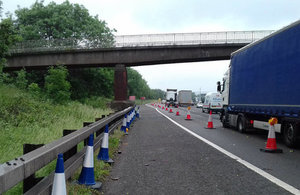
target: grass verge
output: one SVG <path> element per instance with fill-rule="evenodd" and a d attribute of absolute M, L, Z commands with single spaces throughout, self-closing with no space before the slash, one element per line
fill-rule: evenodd
<path fill-rule="evenodd" d="M 23 144 L 27 143 L 32 144 L 47 144 L 62 137 L 62 133 L 63 129 L 81 129 L 84 121 L 94 121 L 95 117 L 99 117 L 102 115 L 107 115 L 113 110 L 107 109 L 94 108 L 93 106 L 88 106 L 75 101 L 69 102 L 63 105 L 55 104 L 48 100 L 39 98 L 23 90 L 21 90 L 13 86 L 0 84 L 0 163 L 5 163 L 5 162 L 20 156 L 23 154 Z M 52 163 L 37 172 L 37 176 L 43 176 L 47 175 L 55 169 L 55 159 Z M 4 194 L 22 194 L 22 182 Z"/>

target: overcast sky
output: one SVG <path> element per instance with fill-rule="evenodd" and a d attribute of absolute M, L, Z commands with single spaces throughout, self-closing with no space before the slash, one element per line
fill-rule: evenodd
<path fill-rule="evenodd" d="M 300 0 L 251 0 L 247 1 L 241 0 L 158 0 L 70 0 L 71 3 L 77 3 L 82 5 L 88 9 L 91 15 L 98 15 L 101 20 L 105 20 L 110 28 L 115 28 L 117 31 L 116 35 L 148 34 L 165 33 L 173 33 L 206 32 L 259 30 L 277 30 L 299 19 L 300 13 Z M 190 89 L 198 93 L 201 87 L 201 92 L 216 91 L 216 82 L 221 79 L 228 66 L 229 61 L 216 61 L 212 62 L 188 63 L 135 67 L 140 72 L 151 88 L 159 88 L 163 90 L 167 88 Z M 30 7 L 36 0 L 2 0 L 3 4 L 4 13 L 8 11 L 14 12 L 19 4 L 20 7 Z M 53 0 L 58 3 L 62 3 L 64 0 Z M 45 4 L 49 4 L 50 0 L 44 0 Z"/>

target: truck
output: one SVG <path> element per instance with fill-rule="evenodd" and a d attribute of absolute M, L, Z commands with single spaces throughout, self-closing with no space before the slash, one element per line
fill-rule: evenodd
<path fill-rule="evenodd" d="M 193 105 L 192 96 L 192 90 L 180 90 L 178 93 L 178 105 L 181 106 L 191 106 Z"/>
<path fill-rule="evenodd" d="M 217 90 L 222 93 L 222 105 L 223 107 L 220 119 L 224 127 L 233 127 L 242 133 L 247 131 L 247 129 L 254 128 L 268 130 L 269 128 L 268 120 L 272 117 L 276 117 L 279 123 L 275 125 L 275 131 L 283 134 L 283 140 L 288 147 L 295 147 L 299 139 L 300 119 L 300 19 L 286 27 L 277 31 L 262 39 L 252 43 L 232 53 L 228 71 L 225 73 L 222 84 L 218 82 Z"/>
<path fill-rule="evenodd" d="M 210 111 L 217 113 L 221 112 L 222 110 L 222 95 L 218 92 L 209 92 L 205 95 L 205 99 L 202 108 L 202 112 L 205 112 L 210 113 Z"/>
<path fill-rule="evenodd" d="M 178 106 L 177 97 L 177 89 L 167 89 L 166 92 L 166 99 L 165 106 L 169 107 L 172 106 L 176 107 Z"/>

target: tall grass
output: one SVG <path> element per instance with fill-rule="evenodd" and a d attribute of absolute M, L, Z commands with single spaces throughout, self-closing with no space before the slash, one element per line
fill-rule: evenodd
<path fill-rule="evenodd" d="M 96 98 L 89 101 L 90 106 L 82 104 L 78 102 L 70 102 L 64 105 L 53 104 L 53 102 L 46 99 L 41 99 L 36 96 L 19 89 L 13 86 L 0 85 L 0 163 L 3 163 L 23 154 L 22 145 L 26 143 L 35 144 L 46 144 L 62 137 L 62 129 L 77 129 L 81 128 L 84 121 L 94 121 L 95 117 L 98 117 L 109 114 L 112 110 L 103 108 L 105 104 L 101 103 L 98 104 Z M 109 175 L 110 166 L 102 162 L 97 161 L 95 156 L 95 179 L 97 180 L 104 181 L 105 177 Z M 120 139 L 124 134 L 118 130 L 114 130 L 117 132 L 114 135 L 110 137 L 110 155 L 112 158 L 118 148 Z M 75 186 L 68 184 L 68 194 L 99 194 L 97 192 L 87 189 L 83 186 Z M 55 169 L 55 164 L 56 160 L 55 160 L 44 168 L 37 172 L 36 176 L 46 176 Z M 4 194 L 22 194 L 22 182 Z M 79 172 L 72 178 L 76 179 L 79 174 Z M 94 154 L 98 154 L 99 148 Z"/>
<path fill-rule="evenodd" d="M 77 129 L 81 128 L 84 121 L 94 121 L 96 117 L 110 113 L 111 109 L 103 109 L 95 108 L 76 102 L 70 102 L 64 105 L 57 105 L 47 100 L 42 100 L 30 94 L 11 86 L 0 85 L 0 134 L 1 132 L 0 141 L 0 163 L 3 163 L 23 154 L 22 145 L 26 143 L 35 144 L 46 144 L 61 137 L 63 129 Z"/>

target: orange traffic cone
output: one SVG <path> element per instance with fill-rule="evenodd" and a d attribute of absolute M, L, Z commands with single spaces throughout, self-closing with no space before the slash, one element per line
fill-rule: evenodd
<path fill-rule="evenodd" d="M 191 118 L 190 111 L 191 110 L 188 110 L 187 115 L 185 120 L 193 120 Z"/>
<path fill-rule="evenodd" d="M 162 106 L 162 109 L 164 109 L 164 106 Z"/>
<path fill-rule="evenodd" d="M 176 116 L 179 116 L 179 109 L 177 107 Z"/>
<path fill-rule="evenodd" d="M 167 106 L 165 110 L 168 111 L 168 110 Z"/>
<path fill-rule="evenodd" d="M 170 108 L 169 113 L 173 113 L 172 108 Z"/>
<path fill-rule="evenodd" d="M 269 130 L 267 142 L 266 147 L 265 149 L 260 149 L 260 151 L 274 153 L 281 153 L 283 152 L 282 149 L 278 149 L 276 144 L 275 131 L 274 125 L 278 123 L 278 122 L 277 118 L 271 118 L 269 121 Z"/>
<path fill-rule="evenodd" d="M 208 122 L 207 127 L 204 128 L 208 129 L 214 129 L 213 124 L 212 115 L 212 111 L 210 111 Z"/>

